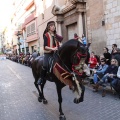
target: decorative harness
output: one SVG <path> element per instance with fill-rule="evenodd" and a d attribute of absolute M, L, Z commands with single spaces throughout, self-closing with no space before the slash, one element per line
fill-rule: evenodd
<path fill-rule="evenodd" d="M 58 52 L 56 50 L 55 55 L 57 55 L 57 56 L 62 64 L 62 66 L 61 66 L 57 63 L 55 64 L 53 68 L 53 72 L 60 81 L 65 84 L 71 86 L 73 86 L 72 81 L 71 83 L 69 79 L 72 79 L 74 82 L 77 78 L 76 79 L 76 74 L 80 76 L 84 75 L 83 74 L 83 71 L 81 72 L 75 68 L 79 66 L 81 61 L 84 60 L 85 62 L 85 59 L 87 55 L 85 54 L 81 54 L 77 51 L 80 49 L 77 49 L 72 56 L 73 60 L 72 58 L 72 71 L 67 67 L 61 58 Z M 84 62 L 81 64 L 82 70 L 83 68 Z M 77 63 L 76 61 L 77 58 Z"/>

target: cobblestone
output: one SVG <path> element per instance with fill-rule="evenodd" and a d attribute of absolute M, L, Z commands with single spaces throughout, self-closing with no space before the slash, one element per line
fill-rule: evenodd
<path fill-rule="evenodd" d="M 4 61 L 0 61 L 0 120 L 58 120 L 59 113 L 58 110 L 58 106 L 56 88 L 54 83 L 47 82 L 44 92 L 45 92 L 45 96 L 48 101 L 48 104 L 46 105 L 43 104 L 38 102 L 37 97 L 37 91 L 34 85 L 34 79 L 30 68 L 8 60 Z M 118 98 L 111 94 L 106 94 L 108 95 L 104 98 L 101 97 L 101 92 L 95 93 L 93 93 L 91 88 L 90 87 L 86 87 L 85 95 L 85 99 L 84 102 L 77 105 L 73 103 L 74 96 L 72 92 L 67 88 L 69 87 L 65 87 L 62 92 L 63 98 L 63 112 L 64 112 L 67 119 L 68 120 L 120 120 L 120 101 Z"/>

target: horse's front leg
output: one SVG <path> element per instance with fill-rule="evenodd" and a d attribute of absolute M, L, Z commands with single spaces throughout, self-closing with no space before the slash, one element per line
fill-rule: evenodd
<path fill-rule="evenodd" d="M 42 96 L 42 94 L 37 83 L 37 79 L 34 83 L 34 84 L 37 89 L 39 94 L 38 101 L 41 102 L 42 102 L 42 98 L 41 100 Z"/>
<path fill-rule="evenodd" d="M 43 84 L 39 85 L 41 86 L 41 91 L 43 103 L 46 104 L 49 102 L 45 99 L 43 90 L 44 88 L 44 86 L 46 82 L 45 78 L 43 81 Z"/>
<path fill-rule="evenodd" d="M 66 118 L 62 110 L 62 94 L 61 93 L 62 87 L 59 86 L 61 85 L 56 84 L 57 92 L 58 96 L 59 108 L 60 115 L 59 118 L 61 120 L 66 120 Z"/>

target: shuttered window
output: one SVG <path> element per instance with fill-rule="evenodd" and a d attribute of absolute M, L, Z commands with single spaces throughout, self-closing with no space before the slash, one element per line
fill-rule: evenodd
<path fill-rule="evenodd" d="M 27 37 L 32 36 L 30 35 L 34 35 L 36 30 L 34 29 L 36 29 L 35 24 L 35 22 L 31 24 L 27 27 Z"/>

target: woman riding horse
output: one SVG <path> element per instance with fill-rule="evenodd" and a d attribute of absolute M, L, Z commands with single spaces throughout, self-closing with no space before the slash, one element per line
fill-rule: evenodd
<path fill-rule="evenodd" d="M 42 84 L 43 81 L 46 74 L 48 64 L 48 60 L 50 57 L 54 57 L 53 56 L 54 51 L 58 50 L 59 44 L 59 43 L 63 38 L 61 37 L 59 37 L 59 42 L 58 39 L 57 38 L 58 34 L 57 36 L 56 31 L 55 22 L 53 21 L 51 21 L 47 23 L 47 26 L 43 34 L 44 44 L 44 55 L 43 68 L 41 72 L 41 76 L 42 75 L 40 79 L 38 81 L 38 85 Z"/>
<path fill-rule="evenodd" d="M 39 93 L 39 96 L 38 101 L 41 102 L 43 101 L 44 104 L 47 104 L 47 101 L 44 96 L 43 89 L 46 82 L 46 80 L 48 80 L 52 82 L 55 82 L 58 96 L 59 108 L 60 116 L 60 120 L 66 120 L 66 119 L 62 110 L 62 95 L 61 91 L 64 86 L 69 85 L 73 91 L 75 93 L 76 97 L 74 100 L 74 103 L 79 104 L 77 103 L 83 102 L 84 96 L 85 87 L 83 85 L 81 81 L 82 76 L 85 71 L 87 71 L 84 66 L 86 57 L 87 57 L 87 51 L 84 45 L 78 41 L 72 40 L 70 40 L 65 43 L 59 48 L 57 47 L 59 46 L 58 41 L 55 40 L 55 23 L 52 21 L 47 24 L 47 28 L 48 30 L 44 35 L 44 50 L 49 53 L 45 53 L 45 56 L 40 56 L 36 58 L 32 64 L 32 70 L 35 81 L 34 83 Z M 51 72 L 45 71 L 47 67 L 48 59 L 51 55 L 53 58 L 51 64 L 50 63 L 51 68 Z M 41 91 L 39 88 L 37 83 L 41 84 L 40 85 Z M 78 66 L 80 66 L 78 71 L 76 68 Z M 40 79 L 42 76 L 42 80 Z M 52 41 L 52 42 L 50 41 L 51 39 Z"/>

